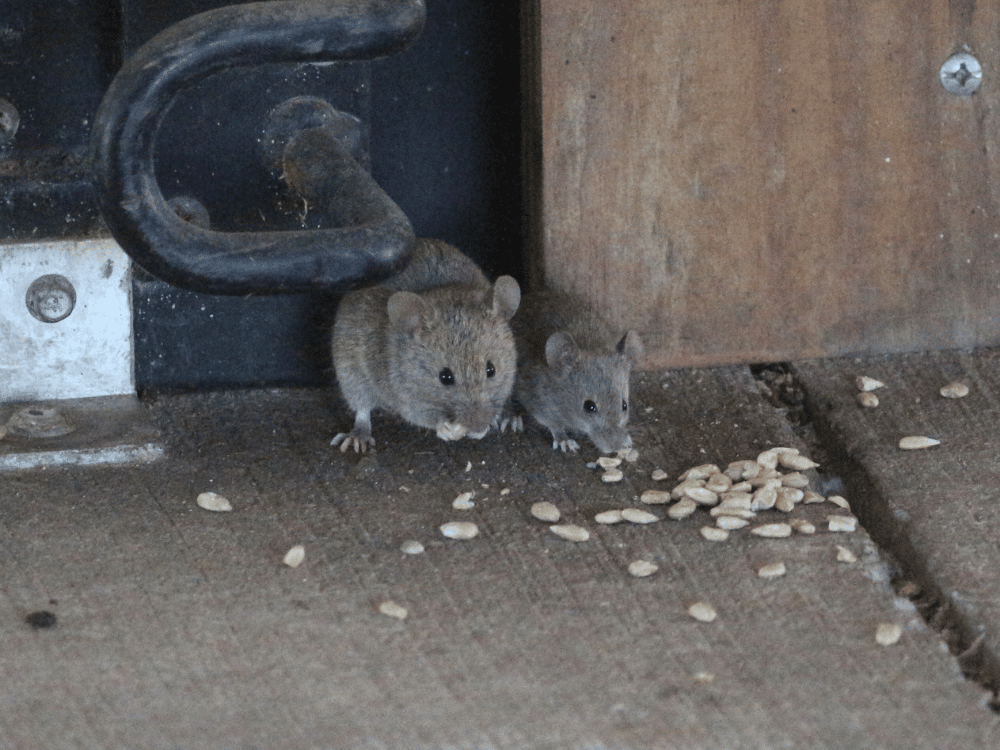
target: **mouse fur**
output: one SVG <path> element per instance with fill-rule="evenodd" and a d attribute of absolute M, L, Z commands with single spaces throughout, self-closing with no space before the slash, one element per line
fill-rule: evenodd
<path fill-rule="evenodd" d="M 361 452 L 376 444 L 372 434 L 371 413 L 378 409 L 398 415 L 413 425 L 433 429 L 441 439 L 480 438 L 497 422 L 513 389 L 516 371 L 516 348 L 509 323 L 520 303 L 520 287 L 513 277 L 502 276 L 492 285 L 475 263 L 456 248 L 441 241 L 424 239 L 418 241 L 408 265 L 400 274 L 380 284 L 346 294 L 338 307 L 332 338 L 333 361 L 341 394 L 356 417 L 352 431 L 336 435 L 331 444 Z"/>
<path fill-rule="evenodd" d="M 570 434 L 585 435 L 601 452 L 610 453 L 632 447 L 628 426 L 631 370 L 642 362 L 643 346 L 637 331 L 629 331 L 623 335 L 615 335 L 604 321 L 572 294 L 546 290 L 526 294 L 512 324 L 518 348 L 519 367 L 513 400 L 552 433 L 553 449 L 576 452 L 580 447 Z M 509 420 L 516 430 L 523 427 L 521 419 L 515 417 Z"/>

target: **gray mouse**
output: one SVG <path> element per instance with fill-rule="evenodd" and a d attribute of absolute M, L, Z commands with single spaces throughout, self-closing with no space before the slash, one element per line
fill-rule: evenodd
<path fill-rule="evenodd" d="M 475 263 L 456 248 L 438 240 L 421 239 L 418 243 L 408 264 L 400 274 L 380 284 L 345 294 L 338 307 L 332 338 L 333 361 L 341 393 L 356 417 L 352 431 L 336 435 L 330 444 L 363 453 L 376 443 L 372 435 L 371 414 L 376 408 L 396 414 L 411 424 L 435 430 L 440 439 L 482 438 L 499 419 L 513 388 L 516 372 L 516 348 L 509 322 L 519 306 L 521 294 L 517 280 L 503 275 L 492 285 Z"/>
<path fill-rule="evenodd" d="M 601 452 L 608 453 L 632 447 L 632 442 L 628 427 L 631 370 L 641 362 L 644 347 L 637 332 L 630 331 L 618 338 L 602 319 L 572 295 L 549 290 L 526 294 L 512 324 L 518 348 L 519 368 L 513 399 L 552 433 L 554 449 L 576 452 L 580 446 L 568 433 L 586 435 Z M 516 431 L 524 427 L 520 417 L 506 419 Z"/>

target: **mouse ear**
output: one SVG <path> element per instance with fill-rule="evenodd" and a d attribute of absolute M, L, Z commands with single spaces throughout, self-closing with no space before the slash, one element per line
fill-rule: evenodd
<path fill-rule="evenodd" d="M 549 337 L 546 343 L 545 352 L 546 362 L 551 369 L 565 369 L 571 366 L 575 360 L 578 352 L 578 347 L 570 335 L 563 332 L 556 332 Z"/>
<path fill-rule="evenodd" d="M 498 278 L 494 284 L 493 293 L 493 312 L 506 321 L 510 320 L 516 312 L 520 304 L 521 298 L 520 288 L 517 282 L 513 277 L 504 275 Z"/>
<path fill-rule="evenodd" d="M 638 366 L 644 354 L 644 348 L 638 333 L 634 331 L 629 331 L 620 341 L 616 346 L 616 350 L 619 354 L 623 354 L 632 367 Z"/>
<path fill-rule="evenodd" d="M 427 308 L 425 301 L 418 295 L 412 292 L 401 291 L 393 294 L 389 299 L 387 305 L 387 310 L 391 329 L 397 329 L 414 338 L 422 326 Z"/>

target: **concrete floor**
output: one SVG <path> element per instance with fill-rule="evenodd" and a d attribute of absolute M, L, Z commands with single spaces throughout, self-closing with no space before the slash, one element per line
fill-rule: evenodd
<path fill-rule="evenodd" d="M 165 457 L 143 465 L 0 472 L 0 749 L 69 748 L 600 748 L 994 748 L 1000 745 L 1000 723 L 992 709 L 1000 643 L 1000 533 L 996 515 L 1000 461 L 1000 359 L 986 350 L 796 363 L 784 367 L 642 372 L 634 376 L 633 436 L 640 455 L 617 484 L 602 482 L 590 445 L 574 456 L 553 452 L 542 429 L 450 443 L 376 414 L 377 453 L 362 457 L 329 448 L 329 439 L 351 422 L 334 393 L 309 390 L 265 390 L 156 397 L 143 405 L 159 430 Z M 847 497 L 862 525 L 854 532 L 830 532 L 827 517 L 851 515 L 829 502 L 761 512 L 751 525 L 794 518 L 813 521 L 817 533 L 765 539 L 737 529 L 723 542 L 707 542 L 698 530 L 713 522 L 705 509 L 682 521 L 666 519 L 666 506 L 642 506 L 640 493 L 667 485 L 688 466 L 745 459 L 773 445 L 795 445 L 821 463 L 812 488 Z M 562 540 L 528 510 L 544 499 L 591 533 L 584 543 Z M 593 520 L 599 511 L 639 506 L 662 518 L 654 523 L 602 525 Z M 858 407 L 853 379 L 863 373 L 887 382 L 876 410 Z M 468 542 L 445 539 L 437 528 L 449 520 L 473 520 L 481 534 Z M 926 451 L 901 452 L 897 440 L 905 434 L 929 434 L 942 444 Z M 197 507 L 195 497 L 206 490 L 225 495 L 234 510 L 217 514 Z M 972 391 L 964 400 L 943 400 L 936 390 L 951 379 L 965 379 Z M 874 635 L 883 622 L 901 626 L 899 642 L 880 646 Z M 699 600 L 715 606 L 717 619 L 701 623 L 687 612 Z M 648 578 L 630 576 L 627 566 L 638 559 L 659 565 Z M 292 569 L 281 560 L 298 543 L 306 549 L 304 563 Z M 475 492 L 471 510 L 454 510 L 451 502 L 463 491 Z M 377 611 L 388 600 L 408 610 L 404 621 Z M 786 575 L 762 579 L 761 566 L 783 561 Z M 0 455 L 25 449 L 10 436 L 0 442 Z M 399 551 L 409 538 L 423 542 L 421 555 Z M 655 468 L 668 472 L 671 481 L 652 480 Z"/>

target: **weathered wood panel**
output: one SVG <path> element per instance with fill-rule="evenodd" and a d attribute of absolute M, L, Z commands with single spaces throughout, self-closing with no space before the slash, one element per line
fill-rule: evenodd
<path fill-rule="evenodd" d="M 888 1 L 861 3 L 805 1 L 669 3 L 639 0 L 626 7 L 589 0 L 541 0 L 527 8 L 528 94 L 541 106 L 534 121 L 540 137 L 537 238 L 533 281 L 581 293 L 620 324 L 641 330 L 654 366 L 778 360 L 866 351 L 900 351 L 1000 343 L 1000 179 L 998 83 L 1000 67 L 1000 3 Z M 977 94 L 963 99 L 946 93 L 937 80 L 939 67 L 966 44 L 986 70 Z"/>

